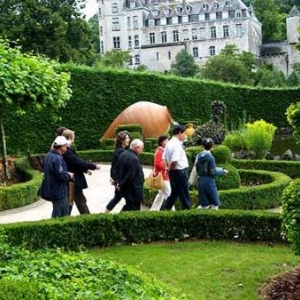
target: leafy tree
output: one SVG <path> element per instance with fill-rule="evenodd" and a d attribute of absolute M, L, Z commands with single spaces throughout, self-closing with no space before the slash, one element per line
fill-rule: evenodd
<path fill-rule="evenodd" d="M 224 49 L 221 50 L 220 55 L 211 57 L 203 68 L 201 69 L 200 73 L 202 78 L 221 81 L 226 82 L 231 82 L 237 84 L 244 84 L 253 85 L 254 80 L 253 79 L 254 76 L 253 69 L 255 65 L 255 59 L 253 54 L 249 52 L 244 52 L 239 55 L 236 45 L 226 45 Z"/>
<path fill-rule="evenodd" d="M 195 62 L 193 57 L 185 50 L 182 50 L 176 55 L 175 60 L 171 65 L 171 73 L 172 73 L 178 76 L 187 77 L 192 77 L 196 75 L 199 70 L 198 66 Z"/>
<path fill-rule="evenodd" d="M 100 49 L 99 32 L 99 23 L 98 16 L 96 13 L 93 17 L 88 20 L 88 22 L 91 28 L 92 36 L 92 42 L 93 48 L 96 53 L 100 53 Z"/>
<path fill-rule="evenodd" d="M 283 72 L 275 68 L 273 65 L 265 64 L 258 69 L 257 74 L 257 83 L 255 83 L 259 86 L 268 87 L 282 87 L 286 86 L 286 80 L 285 76 Z"/>
<path fill-rule="evenodd" d="M 27 52 L 32 52 L 36 54 L 43 54 L 53 59 L 63 62 L 69 61 L 82 62 L 92 54 L 91 34 L 91 30 L 87 22 L 81 16 L 80 9 L 84 7 L 85 0 L 6 0 L 0 2 L 0 36 L 16 42 L 22 47 L 22 51 Z"/>
<path fill-rule="evenodd" d="M 100 66 L 107 66 L 121 68 L 119 67 L 124 67 L 125 63 L 129 62 L 130 58 L 130 52 L 128 51 L 124 51 L 116 49 L 113 49 L 113 50 L 106 52 L 107 53 L 103 56 L 101 56 L 99 63 Z"/>
<path fill-rule="evenodd" d="M 288 77 L 287 81 L 287 85 L 292 87 L 293 86 L 299 86 L 300 84 L 300 64 L 298 63 L 297 63 L 293 65 L 293 70 L 292 74 Z"/>
<path fill-rule="evenodd" d="M 59 64 L 39 56 L 35 56 L 28 54 L 22 54 L 18 48 L 10 48 L 7 43 L 1 41 L 0 44 L 0 130 L 1 144 L 2 160 L 5 178 L 8 179 L 9 175 L 6 159 L 6 142 L 4 124 L 5 111 L 9 109 L 17 114 L 21 115 L 26 113 L 26 108 L 31 107 L 38 110 L 48 107 L 53 108 L 58 108 L 64 106 L 66 101 L 70 99 L 71 93 L 68 83 L 70 79 L 70 74 L 58 71 Z"/>

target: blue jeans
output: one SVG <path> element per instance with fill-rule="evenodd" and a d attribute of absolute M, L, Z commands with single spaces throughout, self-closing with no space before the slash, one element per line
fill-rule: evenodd
<path fill-rule="evenodd" d="M 188 179 L 188 168 L 181 170 L 171 170 L 169 171 L 169 175 L 171 186 L 171 193 L 169 197 L 167 199 L 164 206 L 164 209 L 169 210 L 172 208 L 176 201 L 179 196 L 182 206 L 183 209 L 190 209 L 191 205 L 191 202 L 189 194 Z"/>
<path fill-rule="evenodd" d="M 69 215 L 69 209 L 68 202 L 66 197 L 58 199 L 52 201 L 53 205 L 52 218 L 61 217 L 63 217 Z"/>
<path fill-rule="evenodd" d="M 215 183 L 215 179 L 213 177 L 209 176 L 201 176 L 199 179 L 198 188 L 199 192 L 198 193 L 199 200 L 199 204 L 203 207 L 211 205 L 220 206 L 220 201 L 219 196 L 217 191 L 217 187 Z"/>

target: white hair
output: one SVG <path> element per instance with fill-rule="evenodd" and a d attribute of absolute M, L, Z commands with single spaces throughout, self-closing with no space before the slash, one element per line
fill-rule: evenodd
<path fill-rule="evenodd" d="M 144 147 L 144 144 L 142 140 L 138 139 L 134 139 L 134 141 L 133 139 L 130 145 L 130 149 L 134 150 L 135 148 L 141 146 L 139 147 Z"/>

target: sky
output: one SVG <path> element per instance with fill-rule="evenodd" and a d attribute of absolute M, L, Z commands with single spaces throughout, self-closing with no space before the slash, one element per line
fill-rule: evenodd
<path fill-rule="evenodd" d="M 83 11 L 83 12 L 86 16 L 86 20 L 88 20 L 97 13 L 97 4 L 96 0 L 86 0 L 86 7 Z"/>

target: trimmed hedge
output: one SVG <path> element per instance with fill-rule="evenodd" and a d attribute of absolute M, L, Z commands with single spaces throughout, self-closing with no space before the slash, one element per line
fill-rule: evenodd
<path fill-rule="evenodd" d="M 22 245 L 28 249 L 54 248 L 58 247 L 71 250 L 77 250 L 83 246 L 89 248 L 96 246 L 104 247 L 119 244 L 124 244 L 159 241 L 171 241 L 184 239 L 187 235 L 191 238 L 202 239 L 220 239 L 240 241 L 261 241 L 284 242 L 279 215 L 262 211 L 222 210 L 217 211 L 207 210 L 189 210 L 191 211 L 163 212 L 126 212 L 119 214 L 112 214 L 86 215 L 47 220 L 36 222 L 29 222 L 3 225 L 8 237 L 8 242 L 12 245 Z"/>
<path fill-rule="evenodd" d="M 0 187 L 0 211 L 23 206 L 30 204 L 34 202 L 38 199 L 37 195 L 37 191 L 40 186 L 42 179 L 41 173 L 38 171 L 31 168 L 28 161 L 27 157 L 17 158 L 14 162 L 17 171 L 21 176 L 25 182 L 17 184 L 7 187 Z"/>

